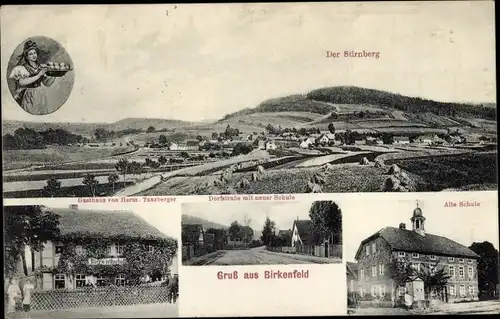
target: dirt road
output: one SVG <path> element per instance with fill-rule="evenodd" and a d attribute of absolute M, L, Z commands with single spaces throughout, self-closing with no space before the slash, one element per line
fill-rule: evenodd
<path fill-rule="evenodd" d="M 210 261 L 204 265 L 259 265 L 294 264 L 328 263 L 336 262 L 336 260 L 330 260 L 326 258 L 319 258 L 319 257 L 295 255 L 280 253 L 269 252 L 263 247 L 259 247 L 246 250 L 230 250 L 224 251 L 218 258 L 210 260 Z"/>

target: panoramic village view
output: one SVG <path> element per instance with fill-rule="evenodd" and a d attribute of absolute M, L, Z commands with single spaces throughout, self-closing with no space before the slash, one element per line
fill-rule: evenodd
<path fill-rule="evenodd" d="M 492 314 L 500 312 L 500 306 L 498 294 L 500 290 L 499 282 L 500 274 L 499 269 L 498 234 L 495 220 L 498 221 L 495 210 L 483 211 L 482 217 L 484 221 L 480 229 L 464 224 L 456 225 L 443 223 L 446 218 L 442 209 L 424 210 L 417 204 L 413 210 L 403 211 L 390 217 L 376 215 L 377 223 L 386 227 L 376 230 L 379 225 L 367 226 L 363 230 L 371 229 L 371 232 L 363 232 L 356 236 L 363 239 L 357 244 L 357 250 L 349 252 L 346 264 L 348 315 L 377 315 L 446 314 Z M 481 240 L 472 242 L 466 238 L 472 234 Z M 459 242 L 449 238 L 443 234 L 451 234 L 455 239 L 464 238 Z M 401 222 L 395 225 L 388 224 L 399 217 Z M 357 212 L 354 218 L 360 218 L 365 213 Z M 428 229 L 439 230 L 439 233 L 431 233 Z M 463 211 L 452 214 L 471 214 Z M 461 220 L 467 217 L 456 217 Z M 452 231 L 458 227 L 460 230 Z"/>
<path fill-rule="evenodd" d="M 153 118 L 128 118 L 112 123 L 41 123 L 3 120 L 3 127 L 3 192 L 5 197 L 68 197 L 233 194 L 348 192 L 395 192 L 497 190 L 497 175 L 491 172 L 496 165 L 497 148 L 496 131 L 496 103 L 479 104 L 445 103 L 360 87 L 340 86 L 314 90 L 307 93 L 268 100 L 255 107 L 224 115 L 216 121 L 192 122 Z"/>
<path fill-rule="evenodd" d="M 209 207 L 204 203 L 183 204 L 182 227 L 182 261 L 183 265 L 201 266 L 206 265 L 244 265 L 275 264 L 340 263 L 342 259 L 342 213 L 340 207 L 333 201 L 317 201 L 313 203 L 295 203 L 291 204 L 273 203 L 255 203 L 250 202 L 240 203 L 214 203 Z M 225 224 L 217 223 L 212 220 L 221 221 Z"/>
<path fill-rule="evenodd" d="M 5 206 L 3 210 L 5 225 L 4 265 L 5 311 L 7 318 L 111 318 L 178 317 L 179 280 L 177 255 L 178 240 L 154 227 L 143 218 L 143 212 L 84 209 L 72 204 L 68 208 L 39 206 Z"/>

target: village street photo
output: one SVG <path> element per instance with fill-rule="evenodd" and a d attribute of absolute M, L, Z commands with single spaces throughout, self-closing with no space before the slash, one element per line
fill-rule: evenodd
<path fill-rule="evenodd" d="M 500 312 L 499 288 L 498 215 L 495 205 L 476 209 L 472 208 L 450 209 L 436 204 L 436 200 L 402 201 L 396 200 L 350 206 L 344 209 L 349 216 L 345 232 L 348 315 L 403 315 L 426 314 L 492 314 Z M 361 224 L 354 221 L 370 218 L 370 223 Z M 385 208 L 391 206 L 390 212 Z M 370 207 L 368 213 L 365 207 Z"/>
<path fill-rule="evenodd" d="M 316 201 L 310 202 L 280 203 L 276 202 L 234 202 L 214 203 L 210 205 L 203 203 L 182 203 L 182 264 L 186 266 L 225 265 L 254 265 L 332 263 L 340 263 L 342 259 L 342 210 L 335 201 Z"/>
<path fill-rule="evenodd" d="M 178 232 L 169 220 L 168 214 L 155 216 L 144 209 L 118 211 L 104 207 L 88 209 L 72 205 L 64 207 L 34 205 L 30 206 L 3 206 L 5 231 L 4 244 L 5 311 L 7 318 L 57 319 L 78 318 L 153 318 L 178 317 L 179 278 L 178 271 Z"/>
<path fill-rule="evenodd" d="M 12 96 L 5 81 L 2 86 L 3 196 L 10 198 L 57 197 L 138 196 L 384 192 L 472 191 L 497 189 L 497 141 L 495 56 L 492 3 L 479 1 L 472 3 L 441 3 L 414 10 L 405 3 L 386 3 L 382 6 L 398 13 L 390 16 L 372 14 L 380 6 L 329 3 L 315 4 L 284 4 L 186 5 L 175 9 L 169 5 L 134 6 L 134 19 L 122 18 L 130 13 L 128 6 L 81 8 L 69 11 L 52 6 L 50 13 L 34 7 L 3 15 L 2 54 L 7 59 L 30 31 L 22 22 L 39 15 L 53 23 L 39 23 L 35 34 L 50 34 L 65 47 L 80 70 L 71 95 L 59 110 L 41 117 L 24 112 Z M 353 48 L 353 40 L 367 50 L 377 49 L 377 58 L 359 58 L 363 48 Z M 326 52 L 333 45 L 350 53 L 333 59 Z M 368 32 L 374 25 L 380 26 L 380 39 Z M 323 30 L 350 30 L 332 36 Z M 103 48 L 95 46 L 102 39 L 112 39 Z M 456 18 L 443 21 L 436 12 Z M 450 52 L 462 52 L 458 58 L 449 58 Z M 304 27 L 302 18 L 308 16 L 310 25 Z M 358 20 L 364 11 L 370 19 Z M 154 30 L 136 25 L 155 25 Z M 443 28 L 451 31 L 445 35 L 439 34 Z M 79 23 L 86 20 L 84 32 Z"/>

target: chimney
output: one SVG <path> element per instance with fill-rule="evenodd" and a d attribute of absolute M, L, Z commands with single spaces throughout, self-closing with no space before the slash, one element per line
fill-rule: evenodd
<path fill-rule="evenodd" d="M 404 223 L 400 223 L 399 225 L 399 229 L 406 229 L 406 224 Z"/>
<path fill-rule="evenodd" d="M 78 208 L 78 204 L 72 204 L 68 207 L 73 210 L 77 210 Z"/>

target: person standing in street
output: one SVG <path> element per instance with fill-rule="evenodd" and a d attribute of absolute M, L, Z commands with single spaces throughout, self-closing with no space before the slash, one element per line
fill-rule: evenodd
<path fill-rule="evenodd" d="M 29 277 L 23 287 L 23 297 L 24 295 L 23 302 L 23 318 L 26 319 L 30 319 L 29 314 L 29 313 L 31 309 L 31 298 L 34 288 L 35 288 L 30 278 Z"/>

